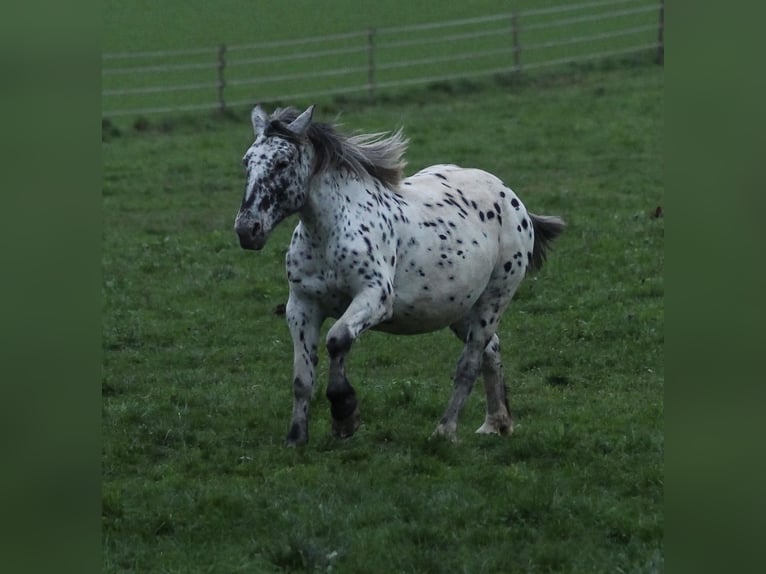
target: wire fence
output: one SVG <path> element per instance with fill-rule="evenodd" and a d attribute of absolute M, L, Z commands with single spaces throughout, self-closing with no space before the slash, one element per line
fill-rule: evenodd
<path fill-rule="evenodd" d="M 366 30 L 322 36 L 248 44 L 174 50 L 109 53 L 102 54 L 102 117 L 107 117 L 235 108 L 259 103 L 302 100 L 365 92 L 371 99 L 384 90 L 500 74 L 522 74 L 536 69 L 647 52 L 654 52 L 657 63 L 664 63 L 664 0 L 603 0 L 469 18 Z"/>

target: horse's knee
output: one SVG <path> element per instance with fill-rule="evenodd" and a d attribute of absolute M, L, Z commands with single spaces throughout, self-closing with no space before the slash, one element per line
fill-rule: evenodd
<path fill-rule="evenodd" d="M 330 330 L 328 333 L 326 345 L 329 355 L 333 359 L 340 355 L 345 354 L 350 350 L 353 341 L 353 337 L 348 326 L 338 321 Z"/>

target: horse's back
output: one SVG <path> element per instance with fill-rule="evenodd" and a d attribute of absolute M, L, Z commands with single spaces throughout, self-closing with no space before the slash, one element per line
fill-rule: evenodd
<path fill-rule="evenodd" d="M 501 251 L 532 251 L 534 240 L 532 221 L 522 201 L 500 178 L 486 171 L 476 168 L 466 168 L 451 164 L 441 164 L 428 167 L 403 180 L 401 187 L 413 210 L 426 217 L 435 217 L 437 224 L 444 220 L 453 231 L 457 229 L 471 236 L 469 240 L 480 244 L 497 242 Z"/>

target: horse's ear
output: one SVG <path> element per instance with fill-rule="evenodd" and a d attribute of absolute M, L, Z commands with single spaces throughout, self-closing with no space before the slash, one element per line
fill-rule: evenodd
<path fill-rule="evenodd" d="M 262 109 L 260 105 L 256 105 L 253 109 L 251 113 L 251 120 L 256 137 L 260 135 L 265 128 L 268 121 L 268 114 Z"/>
<path fill-rule="evenodd" d="M 286 127 L 287 129 L 299 136 L 305 136 L 311 122 L 315 106 L 316 105 L 311 105 Z"/>

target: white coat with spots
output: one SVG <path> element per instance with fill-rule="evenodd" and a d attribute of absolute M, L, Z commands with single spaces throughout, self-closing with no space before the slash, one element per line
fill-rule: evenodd
<path fill-rule="evenodd" d="M 308 439 L 309 406 L 314 387 L 320 325 L 329 317 L 338 318 L 328 333 L 326 343 L 331 363 L 326 395 L 330 401 L 334 435 L 348 438 L 359 428 L 360 418 L 356 393 L 346 377 L 344 362 L 354 340 L 369 328 L 403 335 L 449 328 L 465 343 L 454 376 L 453 394 L 434 434 L 454 439 L 461 410 L 479 373 L 483 375 L 486 392 L 486 418 L 477 433 L 509 434 L 513 426 L 502 369 L 497 328 L 502 315 L 526 273 L 542 266 L 550 242 L 565 228 L 559 217 L 532 215 L 510 188 L 489 172 L 450 165 L 433 165 L 403 180 L 405 141 L 400 133 L 345 136 L 331 125 L 312 121 L 313 106 L 299 115 L 295 109 L 279 109 L 269 116 L 258 106 L 251 115 L 256 139 L 243 158 L 248 180 L 235 226 L 242 248 L 260 250 L 272 229 L 287 216 L 297 212 L 300 218 L 285 259 L 290 292 L 285 312 L 294 346 L 293 409 L 287 440 L 288 445 L 304 444 Z"/>

